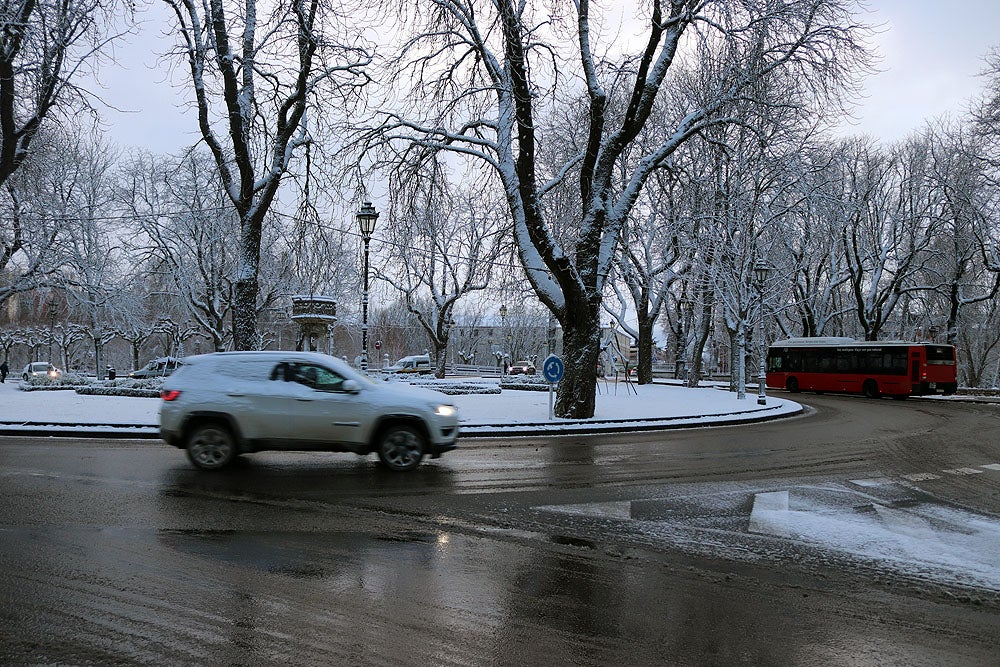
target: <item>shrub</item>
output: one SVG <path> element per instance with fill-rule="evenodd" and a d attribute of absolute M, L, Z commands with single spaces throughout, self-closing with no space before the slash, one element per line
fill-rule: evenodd
<path fill-rule="evenodd" d="M 500 394 L 502 389 L 498 386 L 491 383 L 470 382 L 455 380 L 437 380 L 416 379 L 407 381 L 409 384 L 434 390 L 447 395 L 475 395 Z"/>
<path fill-rule="evenodd" d="M 96 378 L 78 373 L 64 373 L 57 378 L 41 377 L 32 377 L 20 383 L 19 388 L 24 391 L 65 390 L 72 389 L 80 394 L 89 395 L 142 397 L 159 398 L 160 392 L 164 378 L 160 377 L 155 378 L 135 379 L 124 378 L 112 380 L 97 380 Z"/>
<path fill-rule="evenodd" d="M 504 376 L 501 380 L 499 385 L 501 389 L 514 390 L 541 391 L 547 391 L 549 387 L 549 383 L 540 375 L 517 375 L 515 376 Z"/>
<path fill-rule="evenodd" d="M 78 373 L 70 372 L 61 374 L 55 378 L 47 376 L 31 376 L 26 380 L 22 380 L 19 386 L 21 390 L 27 391 L 50 390 L 65 390 L 87 385 L 92 379 L 85 375 Z"/>

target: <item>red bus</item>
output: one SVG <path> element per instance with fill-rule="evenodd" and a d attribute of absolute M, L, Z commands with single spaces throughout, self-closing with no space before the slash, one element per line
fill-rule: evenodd
<path fill-rule="evenodd" d="M 952 394 L 957 390 L 956 355 L 955 346 L 930 343 L 904 342 L 864 342 L 846 338 L 816 338 L 793 338 L 775 342 L 768 350 L 766 383 L 768 387 L 796 392 L 802 390 L 821 392 L 860 393 L 871 398 L 887 395 L 897 398 L 935 393 Z"/>

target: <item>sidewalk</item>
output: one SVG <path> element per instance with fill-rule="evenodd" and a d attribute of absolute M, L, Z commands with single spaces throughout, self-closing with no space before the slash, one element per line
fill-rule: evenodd
<path fill-rule="evenodd" d="M 520 436 L 548 434 L 618 432 L 746 423 L 800 414 L 802 407 L 797 403 L 781 398 L 768 397 L 766 406 L 758 406 L 756 394 L 748 393 L 745 399 L 739 401 L 734 394 L 714 388 L 688 388 L 659 384 L 639 386 L 601 382 L 594 418 L 589 420 L 549 419 L 549 393 L 544 391 L 504 390 L 499 394 L 449 396 L 448 400 L 458 406 L 462 436 L 471 437 Z M 20 391 L 17 382 L 0 383 L 0 435 L 62 435 L 131 438 L 157 438 L 159 399 L 81 395 L 71 390 Z"/>

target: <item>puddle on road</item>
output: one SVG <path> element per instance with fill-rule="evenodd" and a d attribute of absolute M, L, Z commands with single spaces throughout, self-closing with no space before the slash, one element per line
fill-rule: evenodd
<path fill-rule="evenodd" d="M 340 565 L 354 561 L 358 554 L 389 550 L 397 555 L 436 548 L 443 540 L 440 534 L 423 531 L 405 531 L 393 534 L 372 535 L 359 532 L 281 532 L 267 531 L 253 532 L 230 530 L 162 530 L 157 532 L 157 540 L 162 544 L 184 553 L 269 573 L 284 574 L 297 578 L 322 578 L 335 575 Z"/>

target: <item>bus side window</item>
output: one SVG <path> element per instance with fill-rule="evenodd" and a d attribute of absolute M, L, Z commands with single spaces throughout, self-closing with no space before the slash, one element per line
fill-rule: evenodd
<path fill-rule="evenodd" d="M 894 350 L 892 354 L 892 364 L 891 366 L 893 374 L 901 375 L 905 375 L 907 371 L 907 354 L 905 349 L 901 350 Z"/>
<path fill-rule="evenodd" d="M 846 352 L 839 354 L 836 358 L 836 371 L 844 373 L 849 372 L 853 369 L 854 363 L 852 354 Z"/>
<path fill-rule="evenodd" d="M 881 369 L 881 355 L 877 352 L 865 352 L 860 355 L 862 361 L 860 371 L 863 373 L 878 373 Z"/>
<path fill-rule="evenodd" d="M 810 350 L 803 353 L 802 357 L 801 372 L 814 372 L 818 370 L 816 360 L 818 359 L 815 351 Z"/>

